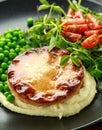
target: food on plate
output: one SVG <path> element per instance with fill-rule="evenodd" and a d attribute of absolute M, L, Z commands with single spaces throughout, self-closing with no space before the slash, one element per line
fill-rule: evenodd
<path fill-rule="evenodd" d="M 42 48 L 29 50 L 18 56 L 14 59 L 8 69 L 8 74 L 7 79 L 9 87 L 12 93 L 22 101 L 26 102 L 25 103 L 37 105 L 47 105 L 54 104 L 69 98 L 78 92 L 83 83 L 84 71 L 83 67 L 81 63 L 80 64 L 78 67 L 74 65 L 74 64 L 70 59 L 69 62 L 64 66 L 60 66 L 60 60 L 62 56 L 68 54 L 68 51 L 61 49 L 55 48 L 49 52 L 48 47 L 44 47 Z"/>
<path fill-rule="evenodd" d="M 96 13 L 85 7 L 81 5 L 81 1 L 80 0 L 77 2 L 68 0 L 69 4 L 69 9 L 67 13 L 59 6 L 54 3 L 50 4 L 47 0 L 40 0 L 41 4 L 38 8 L 39 11 L 47 9 L 51 9 L 50 10 L 49 14 L 45 14 L 44 16 L 39 18 L 35 20 L 32 18 L 28 18 L 27 21 L 28 30 L 24 31 L 18 28 L 14 30 L 10 29 L 0 36 L 0 61 L 1 65 L 0 72 L 1 76 L 0 87 L 0 100 L 1 104 L 12 111 L 23 114 L 41 116 L 46 116 L 57 117 L 61 118 L 70 116 L 80 112 L 84 108 L 90 104 L 93 100 L 97 92 L 98 94 L 102 93 L 101 88 L 96 86 L 102 76 L 102 28 L 101 13 Z M 59 15 L 55 17 L 52 12 L 57 12 Z M 60 15 L 63 14 L 64 16 Z"/>
<path fill-rule="evenodd" d="M 49 53 L 48 47 L 41 47 L 43 48 L 31 49 L 33 50 L 28 50 L 22 54 L 18 55 L 17 57 L 13 59 L 12 64 L 9 66 L 8 71 L 8 77 L 7 79 L 8 85 L 11 91 L 14 94 L 15 98 L 14 102 L 10 107 L 8 102 L 2 100 L 3 105 L 12 110 L 21 113 L 33 115 L 52 116 L 57 116 L 60 118 L 63 116 L 69 116 L 77 113 L 86 106 L 92 101 L 96 93 L 96 83 L 93 77 L 89 75 L 89 73 L 85 71 L 85 70 L 81 62 L 79 61 L 80 66 L 77 66 L 73 63 L 71 59 L 70 59 L 66 65 L 62 66 L 60 64 L 61 57 L 69 53 L 69 52 L 64 49 L 60 49 L 56 48 L 52 49 Z M 1 97 L 3 96 L 2 94 Z"/>

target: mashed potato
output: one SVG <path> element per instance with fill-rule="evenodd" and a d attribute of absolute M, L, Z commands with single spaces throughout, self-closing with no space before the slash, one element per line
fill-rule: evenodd
<path fill-rule="evenodd" d="M 90 104 L 94 97 L 96 93 L 96 83 L 93 77 L 87 72 L 85 72 L 84 82 L 83 86 L 80 90 L 79 93 L 75 95 L 71 98 L 67 100 L 67 99 L 62 102 L 54 104 L 55 105 L 43 106 L 36 106 L 28 104 L 25 103 L 21 101 L 15 97 L 15 102 L 13 103 L 8 102 L 5 97 L 1 92 L 0 94 L 0 100 L 1 104 L 12 111 L 23 114 L 30 115 L 40 116 L 44 116 L 59 117 L 59 118 L 63 117 L 67 117 L 75 114 L 80 112 L 83 108 Z"/>

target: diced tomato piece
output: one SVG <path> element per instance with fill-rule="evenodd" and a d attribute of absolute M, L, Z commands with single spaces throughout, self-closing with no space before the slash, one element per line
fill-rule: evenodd
<path fill-rule="evenodd" d="M 75 19 L 71 18 L 67 18 L 62 20 L 61 19 L 61 23 L 62 23 L 67 26 L 67 25 L 78 24 L 84 24 L 85 22 L 85 20 L 80 18 L 81 19 L 77 18 Z"/>
<path fill-rule="evenodd" d="M 94 34 L 92 35 L 87 38 L 82 42 L 82 46 L 86 48 L 92 48 L 96 46 L 99 42 L 99 36 L 96 34 Z"/>
<path fill-rule="evenodd" d="M 64 37 L 68 40 L 72 42 L 75 42 L 81 39 L 82 37 L 82 35 L 80 34 L 69 32 L 62 31 L 62 33 L 63 37 Z"/>
<path fill-rule="evenodd" d="M 87 23 L 90 29 L 95 30 L 96 30 L 101 28 L 100 24 L 101 25 L 100 21 L 93 16 L 94 15 L 88 14 L 86 19 L 86 23 Z"/>
<path fill-rule="evenodd" d="M 95 30 L 96 30 L 101 28 L 100 24 L 93 23 L 89 23 L 88 26 L 90 29 Z"/>
<path fill-rule="evenodd" d="M 94 34 L 102 34 L 102 30 L 87 30 L 89 31 L 85 31 L 84 33 L 86 37 L 88 37 Z"/>
<path fill-rule="evenodd" d="M 75 14 L 75 10 L 71 8 L 68 10 L 67 16 L 74 16 Z"/>
<path fill-rule="evenodd" d="M 88 30 L 88 28 L 87 24 L 75 24 L 71 25 L 63 26 L 63 28 L 62 29 L 67 32 L 80 33 L 82 33 Z"/>
<path fill-rule="evenodd" d="M 100 28 L 102 28 L 102 23 L 99 24 Z"/>
<path fill-rule="evenodd" d="M 99 35 L 99 43 L 101 43 L 102 45 L 102 35 Z"/>
<path fill-rule="evenodd" d="M 84 19 L 84 18 L 83 14 L 81 10 L 77 11 L 76 10 L 74 17 L 75 18 L 79 18 Z"/>

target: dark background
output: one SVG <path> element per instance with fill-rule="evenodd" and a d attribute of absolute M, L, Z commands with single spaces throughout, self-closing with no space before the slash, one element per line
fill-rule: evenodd
<path fill-rule="evenodd" d="M 82 126 L 89 125 L 89 127 L 82 128 L 80 129 L 87 130 L 102 130 L 102 97 L 96 96 L 94 101 L 92 102 L 90 106 L 87 107 L 78 114 L 74 116 L 66 118 L 62 118 L 62 120 L 57 119 L 59 118 L 40 117 L 33 117 L 14 113 L 8 110 L 1 105 L 0 108 L 0 130 L 67 130 L 76 128 Z M 36 18 L 38 17 L 37 10 L 38 0 L 8 0 L 4 2 L 1 2 L 0 5 L 0 33 L 2 33 L 8 29 L 11 28 L 19 27 L 26 30 L 27 29 L 26 22 L 27 18 L 30 17 Z M 83 0 L 83 5 L 84 5 L 99 12 L 102 12 L 102 6 L 100 6 L 96 4 L 92 4 L 92 3 L 85 0 Z M 67 11 L 67 0 L 56 0 L 56 2 L 60 5 Z M 97 2 L 102 2 L 102 0 L 97 0 Z M 50 0 L 51 3 L 52 0 Z M 90 1 L 95 1 L 93 0 L 92 0 Z M 44 13 L 43 11 L 42 15 Z M 91 127 L 90 125 L 91 123 Z"/>

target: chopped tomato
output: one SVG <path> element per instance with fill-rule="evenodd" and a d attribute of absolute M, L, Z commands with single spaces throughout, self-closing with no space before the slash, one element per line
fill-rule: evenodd
<path fill-rule="evenodd" d="M 75 10 L 71 8 L 68 10 L 67 16 L 71 17 L 75 15 Z"/>
<path fill-rule="evenodd" d="M 99 36 L 99 43 L 101 43 L 102 45 L 102 34 L 100 35 Z"/>
<path fill-rule="evenodd" d="M 99 25 L 102 30 L 102 23 L 99 24 Z"/>
<path fill-rule="evenodd" d="M 62 31 L 62 33 L 63 37 L 64 37 L 68 40 L 72 42 L 75 42 L 81 39 L 82 37 L 82 35 L 80 34 L 69 32 Z"/>
<path fill-rule="evenodd" d="M 74 24 L 72 25 L 63 26 L 63 30 L 67 32 L 80 33 L 82 33 L 88 30 L 88 28 L 87 24 L 76 24 L 78 25 Z"/>
<path fill-rule="evenodd" d="M 74 17 L 75 18 L 79 18 L 84 19 L 84 18 L 83 14 L 81 10 L 77 11 L 76 10 Z"/>
<path fill-rule="evenodd" d="M 89 31 L 85 31 L 84 33 L 86 37 L 88 37 L 94 34 L 102 34 L 102 30 L 87 30 Z"/>
<path fill-rule="evenodd" d="M 62 20 L 61 19 L 61 23 L 62 23 L 67 26 L 67 25 L 78 24 L 84 24 L 85 22 L 85 20 L 80 18 L 81 19 L 77 18 L 75 19 L 71 18 L 67 18 Z"/>
<path fill-rule="evenodd" d="M 87 23 L 90 29 L 95 30 L 102 28 L 101 27 L 100 21 L 93 16 L 94 15 L 88 14 L 86 19 L 86 23 Z"/>
<path fill-rule="evenodd" d="M 94 34 L 92 35 L 87 38 L 82 42 L 82 46 L 86 48 L 92 48 L 96 46 L 98 44 L 99 40 L 99 36 L 96 34 Z"/>
<path fill-rule="evenodd" d="M 98 44 L 99 42 L 102 43 L 102 24 L 94 15 L 90 14 L 88 14 L 85 18 L 83 12 L 80 10 L 76 11 L 72 9 L 69 9 L 68 13 L 66 18 L 61 20 L 62 26 L 62 33 L 63 37 L 64 37 L 70 41 L 73 42 L 75 42 L 79 40 L 84 36 L 89 37 L 87 38 L 82 42 L 82 46 L 84 46 L 86 48 L 92 48 Z"/>
<path fill-rule="evenodd" d="M 95 30 L 100 29 L 101 28 L 100 24 L 90 23 L 89 22 L 88 26 L 90 29 Z"/>

